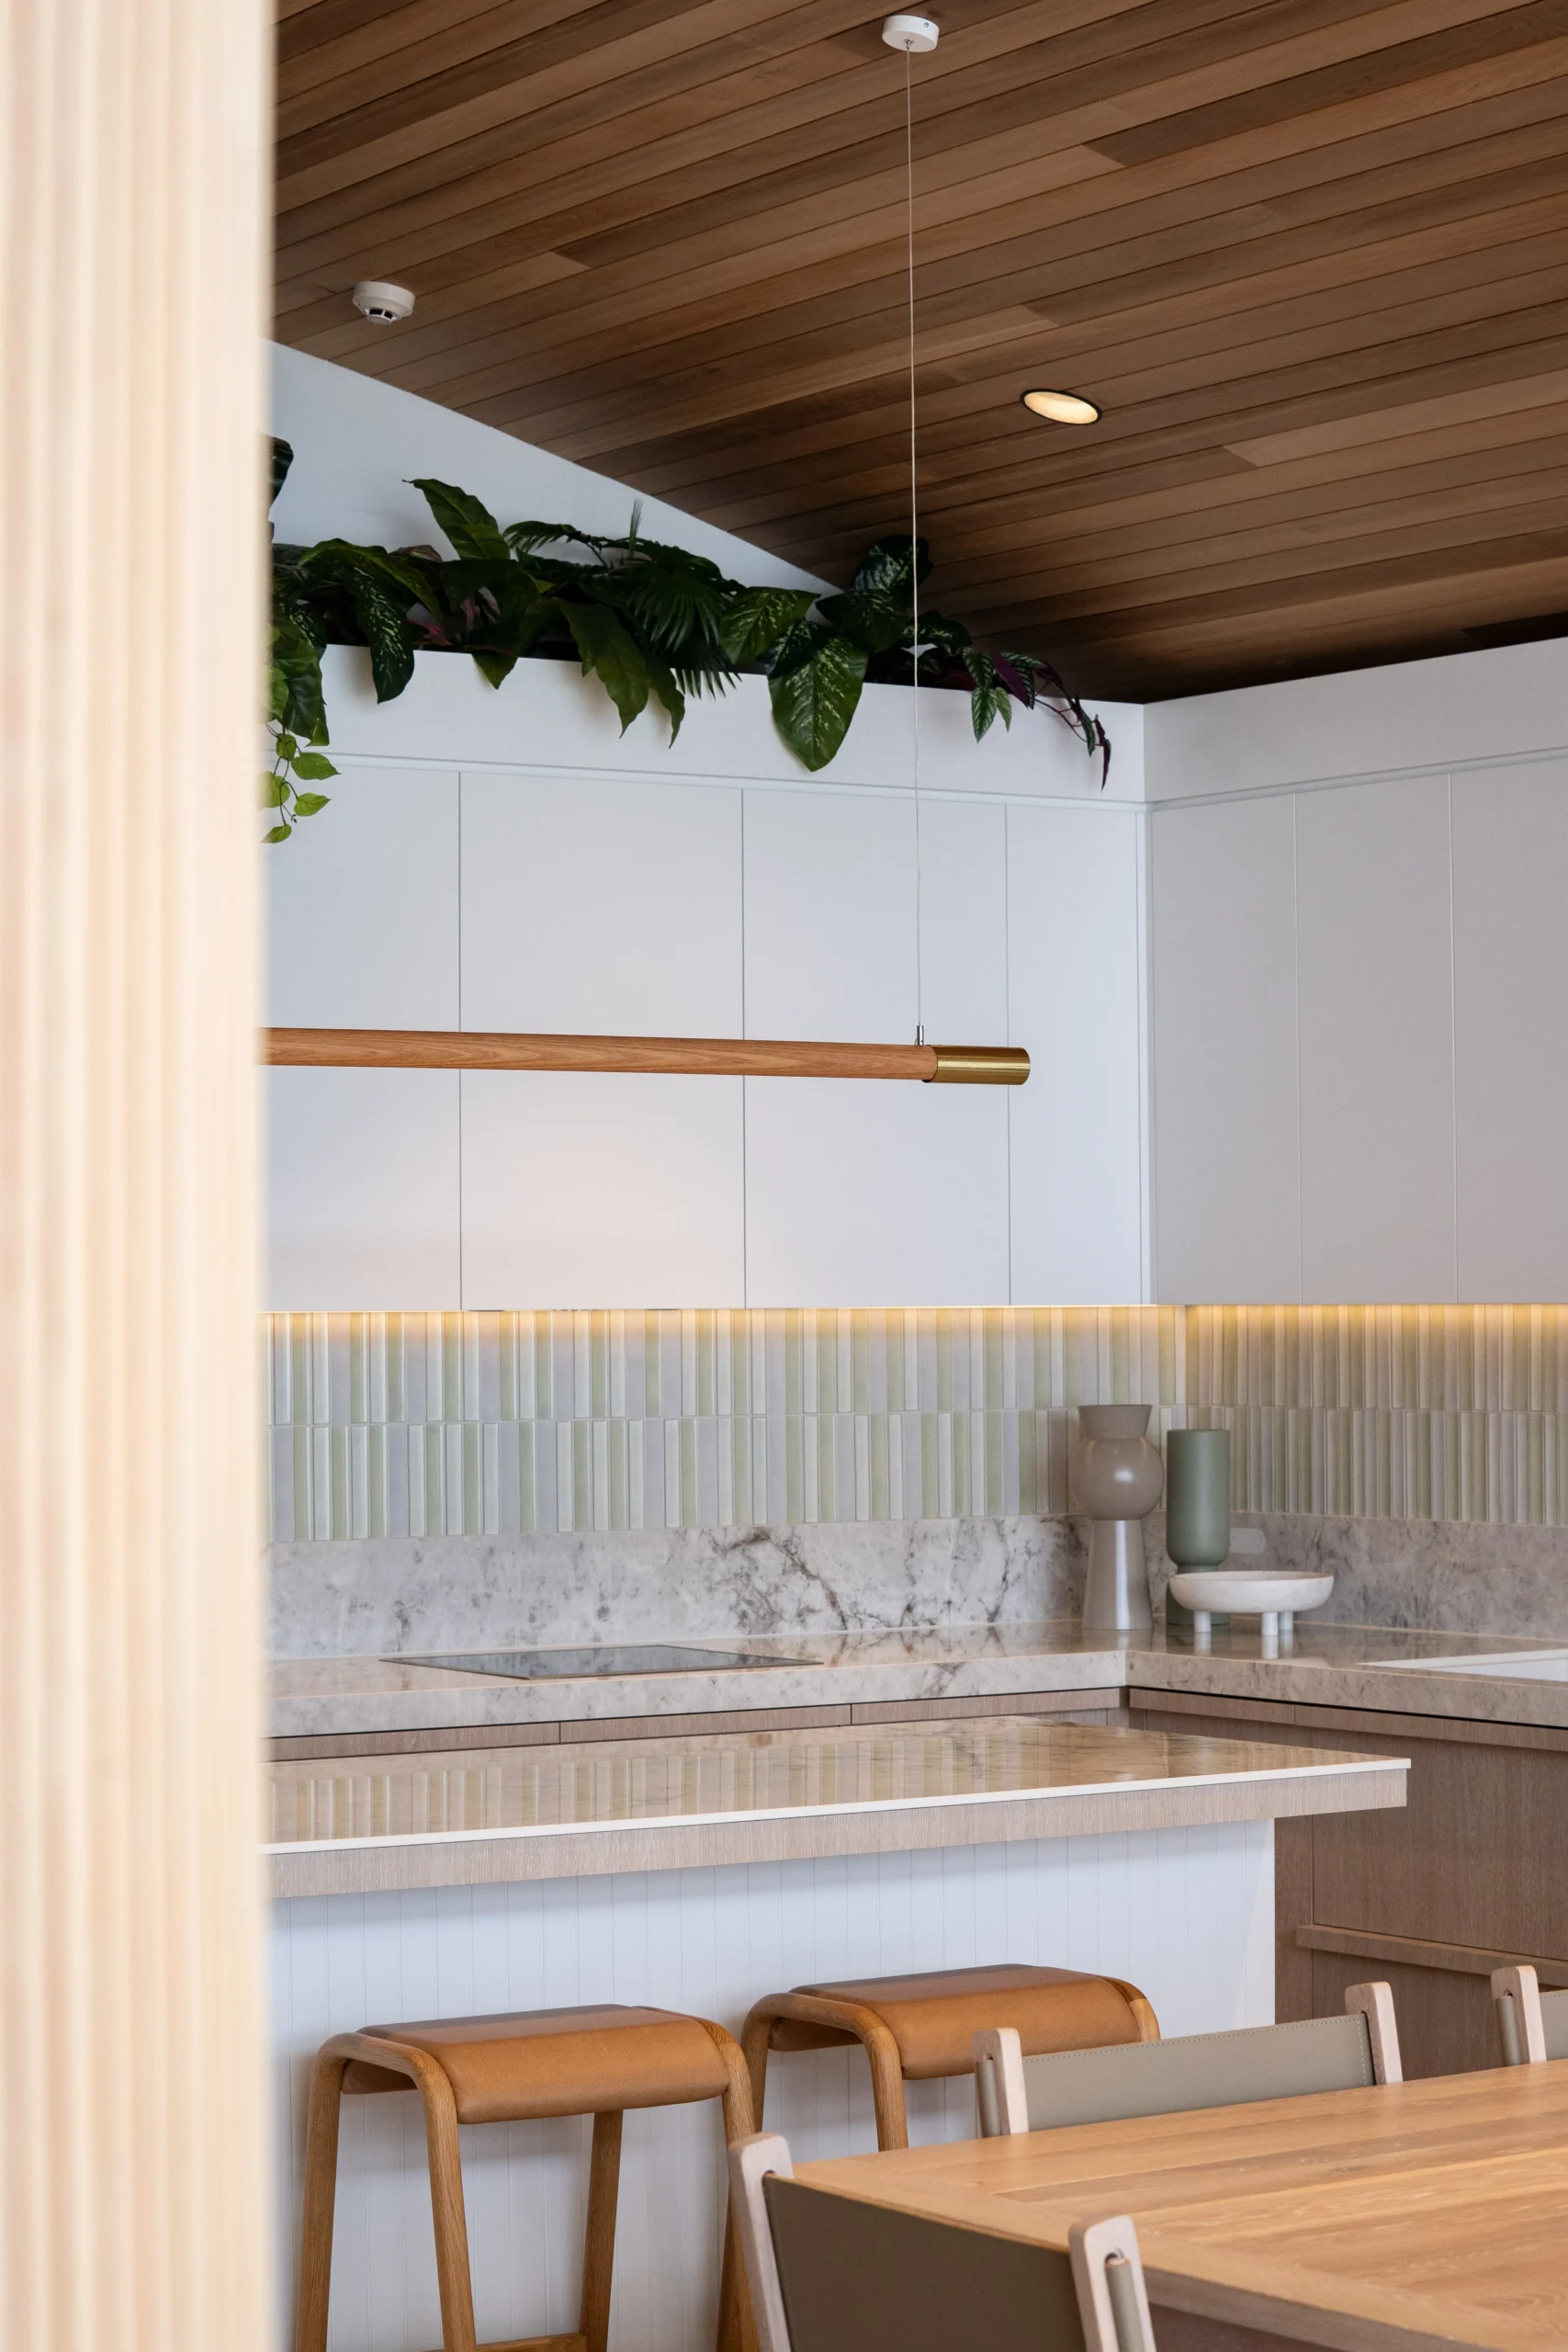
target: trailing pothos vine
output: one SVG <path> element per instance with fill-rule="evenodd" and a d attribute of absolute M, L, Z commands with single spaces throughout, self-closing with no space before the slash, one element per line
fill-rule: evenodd
<path fill-rule="evenodd" d="M 840 750 L 867 682 L 967 691 L 977 741 L 998 718 L 1010 728 L 1013 703 L 1050 707 L 1109 768 L 1111 747 L 1102 726 L 1041 656 L 976 649 L 964 626 L 922 605 L 913 645 L 914 594 L 931 570 L 927 541 L 896 534 L 871 547 L 843 594 L 740 585 L 702 556 L 642 537 L 636 509 L 627 534 L 613 538 L 540 520 L 501 526 L 471 493 L 427 478 L 415 481 L 455 556 L 422 545 L 391 550 L 330 538 L 310 547 L 274 545 L 270 718 L 274 756 L 263 796 L 275 820 L 266 839 L 280 842 L 326 801 L 312 786 L 332 777 L 320 659 L 330 642 L 366 646 L 378 701 L 402 693 L 420 650 L 466 651 L 496 688 L 524 657 L 571 657 L 600 680 L 626 728 L 654 699 L 678 735 L 689 696 L 723 691 L 746 670 L 767 675 L 776 730 L 809 772 L 823 768 Z M 293 457 L 287 443 L 274 442 L 273 497 Z"/>

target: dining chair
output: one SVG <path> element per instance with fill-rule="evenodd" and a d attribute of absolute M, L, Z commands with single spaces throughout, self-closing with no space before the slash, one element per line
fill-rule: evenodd
<path fill-rule="evenodd" d="M 982 2137 L 1246 2103 L 1404 2080 L 1392 1993 L 1385 1982 L 1348 1987 L 1344 2016 L 1170 2039 L 1149 2043 L 1024 2058 L 1017 2036 L 1006 2028 L 985 2030 L 975 2036 L 976 2090 Z"/>
<path fill-rule="evenodd" d="M 1492 1973 L 1490 1982 L 1496 2010 L 1504 2065 L 1509 2066 L 1568 2058 L 1568 1990 L 1540 1991 L 1537 1970 L 1528 1963 L 1503 1967 Z"/>
<path fill-rule="evenodd" d="M 1134 2226 L 1125 2214 L 1072 2225 L 1067 2252 L 904 2211 L 795 2181 L 787 2142 L 776 2133 L 759 2133 L 732 2143 L 729 2154 L 732 2197 L 760 2352 L 953 2352 L 953 2346 L 985 2346 L 985 2352 L 1156 2352 Z"/>

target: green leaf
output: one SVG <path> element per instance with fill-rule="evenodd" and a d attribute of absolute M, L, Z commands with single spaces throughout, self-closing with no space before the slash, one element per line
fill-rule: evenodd
<path fill-rule="evenodd" d="M 293 775 L 300 780 L 318 781 L 334 776 L 338 772 L 331 762 L 316 752 L 301 752 L 289 761 Z"/>
<path fill-rule="evenodd" d="M 414 643 L 412 631 L 401 602 L 372 573 L 355 575 L 351 584 L 355 615 L 369 649 L 372 672 L 378 703 L 397 697 L 403 691 L 414 671 Z"/>
<path fill-rule="evenodd" d="M 329 804 L 329 796 L 314 793 L 297 795 L 294 806 L 294 816 L 300 818 L 311 816 Z"/>
<path fill-rule="evenodd" d="M 764 665 L 772 678 L 781 679 L 804 666 L 824 644 L 831 640 L 832 633 L 820 626 L 802 620 L 792 625 L 766 655 Z"/>
<path fill-rule="evenodd" d="M 907 533 L 886 537 L 868 548 L 853 576 L 852 589 L 858 592 L 875 592 L 895 596 L 908 603 L 916 577 L 921 583 L 930 575 L 931 561 L 928 541 L 922 537 L 913 543 Z M 911 547 L 916 552 L 911 562 Z"/>
<path fill-rule="evenodd" d="M 775 675 L 769 681 L 775 724 L 784 741 L 810 772 L 816 773 L 830 761 L 841 745 L 859 702 L 867 665 L 866 650 L 838 636 L 827 636 L 811 658 L 784 676 Z"/>
<path fill-rule="evenodd" d="M 972 722 L 976 741 L 982 741 L 997 717 L 1001 717 L 1005 727 L 1010 730 L 1011 718 L 1011 698 L 1003 687 L 994 684 L 976 685 L 971 695 Z"/>
<path fill-rule="evenodd" d="M 508 541 L 492 516 L 478 498 L 461 489 L 427 478 L 414 478 L 410 485 L 420 489 L 425 497 L 438 527 L 445 533 L 459 560 L 508 560 Z"/>
<path fill-rule="evenodd" d="M 291 827 L 286 823 L 281 823 L 268 830 L 263 837 L 265 843 L 275 843 L 288 840 L 291 833 Z"/>
<path fill-rule="evenodd" d="M 684 549 L 638 538 L 632 543 L 635 551 L 626 563 L 606 574 L 605 584 L 612 601 L 637 624 L 644 639 L 672 658 L 694 640 L 714 640 L 736 588 L 712 561 Z"/>
<path fill-rule="evenodd" d="M 286 803 L 290 787 L 286 778 L 267 773 L 261 777 L 262 790 L 260 805 L 265 808 L 280 808 Z"/>
<path fill-rule="evenodd" d="M 291 761 L 299 749 L 297 740 L 291 733 L 285 731 L 277 737 L 276 746 L 276 754 L 286 760 Z"/>
<path fill-rule="evenodd" d="M 677 738 L 685 714 L 686 703 L 683 692 L 671 672 L 655 653 L 646 652 L 644 656 L 652 692 L 663 707 L 670 720 L 671 743 Z"/>
<path fill-rule="evenodd" d="M 601 537 L 578 531 L 573 526 L 542 521 L 524 521 L 507 526 L 502 536 L 509 546 L 521 554 L 530 553 L 542 547 L 558 543 L 583 546 L 597 551 L 617 543 Z"/>
<path fill-rule="evenodd" d="M 643 653 L 615 615 L 605 606 L 593 604 L 567 603 L 561 607 L 581 657 L 583 673 L 596 673 L 621 717 L 623 733 L 646 707 L 649 690 L 649 670 Z"/>
<path fill-rule="evenodd" d="M 276 436 L 271 436 L 271 483 L 268 507 L 275 502 L 282 488 L 293 461 L 294 452 L 290 443 Z"/>
<path fill-rule="evenodd" d="M 803 619 L 814 601 L 813 592 L 773 588 L 747 589 L 733 600 L 716 630 L 717 639 L 730 658 L 739 662 L 756 662 Z"/>
<path fill-rule="evenodd" d="M 829 625 L 871 653 L 882 652 L 909 642 L 910 611 L 884 594 L 865 591 L 853 591 L 819 599 L 818 609 Z"/>
<path fill-rule="evenodd" d="M 499 689 L 515 665 L 518 656 L 514 653 L 481 650 L 473 650 L 472 656 L 476 665 L 493 688 Z"/>

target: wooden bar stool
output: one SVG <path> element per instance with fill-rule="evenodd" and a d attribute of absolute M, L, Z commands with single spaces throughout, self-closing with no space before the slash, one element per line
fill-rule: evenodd
<path fill-rule="evenodd" d="M 481 2352 L 476 2339 L 457 2126 L 593 2114 L 581 2310 L 575 2333 L 491 2344 L 483 2352 L 606 2352 L 624 2110 L 721 2098 L 726 2139 L 730 2143 L 753 2129 L 749 2083 L 740 2048 L 723 2027 L 706 2019 L 649 2008 L 606 2006 L 373 2027 L 332 2037 L 317 2053 L 310 2098 L 296 2352 L 326 2352 L 341 2098 L 418 2089 L 423 2109 L 445 2352 Z M 718 2334 L 721 2352 L 739 2345 L 742 2287 L 727 2228 Z"/>
<path fill-rule="evenodd" d="M 1026 2054 L 1159 2040 L 1156 2013 L 1136 1987 L 1119 1980 L 1054 1968 L 1000 1964 L 942 1972 L 804 1986 L 758 2001 L 747 2018 L 743 2041 L 757 2124 L 761 2126 L 768 2054 L 861 2042 L 869 2059 L 879 2148 L 902 2149 L 908 2145 L 904 2081 L 968 2075 L 973 2066 L 973 2034 L 990 2028 L 1011 2027 Z"/>

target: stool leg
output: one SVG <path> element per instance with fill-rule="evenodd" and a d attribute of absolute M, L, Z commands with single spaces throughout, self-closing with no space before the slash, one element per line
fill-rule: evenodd
<path fill-rule="evenodd" d="M 769 2039 L 774 2020 L 771 2015 L 761 2015 L 754 2011 L 747 2019 L 743 2030 L 742 2047 L 750 2079 L 754 2129 L 763 2130 L 764 2099 Z"/>
<path fill-rule="evenodd" d="M 310 2095 L 295 2341 L 296 2352 L 326 2352 L 342 2083 L 347 2061 L 322 2052 L 314 2064 Z"/>
<path fill-rule="evenodd" d="M 716 2352 L 757 2352 L 756 2329 L 736 2226 L 732 2201 L 727 2199 L 726 2225 L 722 2256 Z M 723 2115 L 727 2152 L 737 2141 L 749 2136 L 753 2127 L 753 2110 L 747 2081 L 737 2082 L 733 2079 L 723 2098 Z"/>
<path fill-rule="evenodd" d="M 615 2225 L 624 2120 L 621 2111 L 606 2111 L 594 2115 L 592 2147 L 579 2332 L 585 2339 L 586 2352 L 606 2352 L 611 2301 Z"/>
<path fill-rule="evenodd" d="M 908 2147 L 907 2111 L 904 2095 L 901 2061 L 897 2041 L 887 2028 L 867 2028 L 862 2037 L 870 2066 L 879 2150 L 901 2150 Z"/>
<path fill-rule="evenodd" d="M 443 2338 L 443 2352 L 477 2352 L 457 2113 L 450 2086 L 438 2065 L 421 2068 L 418 2081 L 424 2114 Z"/>

